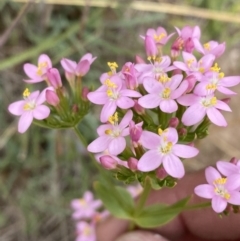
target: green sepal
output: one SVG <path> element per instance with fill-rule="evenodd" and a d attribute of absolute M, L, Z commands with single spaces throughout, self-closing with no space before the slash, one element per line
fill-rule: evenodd
<path fill-rule="evenodd" d="M 121 187 L 115 187 L 111 184 L 107 185 L 104 182 L 104 185 L 99 182 L 94 183 L 94 188 L 98 196 L 102 201 L 106 209 L 111 212 L 111 214 L 115 216 L 116 217 L 124 219 L 132 219 L 132 216 L 134 212 L 134 201 L 129 192 L 125 189 Z"/>
<path fill-rule="evenodd" d="M 190 197 L 187 197 L 174 204 L 170 206 L 168 206 L 165 204 L 157 204 L 150 206 L 146 207 L 134 218 L 134 222 L 139 226 L 143 228 L 152 228 L 156 227 L 161 226 L 169 222 L 182 212 L 190 199 Z"/>

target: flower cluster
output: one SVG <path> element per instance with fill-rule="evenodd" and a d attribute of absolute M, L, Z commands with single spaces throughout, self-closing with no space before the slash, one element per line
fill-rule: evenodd
<path fill-rule="evenodd" d="M 220 213 L 224 212 L 224 211 L 228 212 L 232 210 L 238 213 L 240 204 L 240 161 L 233 158 L 232 161 L 234 163 L 223 161 L 218 161 L 217 164 L 218 172 L 215 168 L 211 167 L 206 168 L 205 173 L 206 179 L 209 184 L 203 184 L 196 187 L 194 191 L 198 196 L 209 199 L 212 199 L 212 207 L 215 212 Z"/>
<path fill-rule="evenodd" d="M 80 60 L 78 64 L 72 60 L 66 59 L 61 60 L 61 64 L 65 72 L 66 77 L 71 87 L 72 95 L 70 95 L 71 99 L 70 98 L 62 84 L 61 76 L 58 69 L 52 67 L 52 63 L 49 57 L 45 54 L 40 55 L 38 59 L 38 66 L 28 63 L 24 64 L 24 70 L 29 79 L 24 81 L 29 84 L 32 84 L 44 81 L 48 87 L 41 91 L 38 90 L 31 93 L 27 87 L 23 93 L 23 100 L 18 101 L 10 104 L 8 109 L 13 115 L 20 116 L 18 127 L 18 131 L 23 134 L 29 127 L 35 118 L 35 123 L 45 127 L 54 128 L 72 127 L 79 123 L 79 122 L 88 111 L 88 103 L 86 99 L 86 96 L 89 91 L 86 87 L 82 87 L 81 79 L 89 70 L 92 63 L 97 57 L 93 58 L 91 53 L 86 53 Z"/>
<path fill-rule="evenodd" d="M 210 41 L 204 44 L 200 42 L 201 32 L 198 26 L 192 27 L 186 26 L 181 30 L 176 27 L 177 35 L 171 46 L 170 55 L 164 54 L 166 44 L 174 37 L 175 33 L 168 34 L 162 26 L 156 29 L 148 29 L 145 35 L 140 37 L 144 40 L 147 57 L 147 62 L 140 57 L 136 56 L 136 63 L 127 62 L 117 72 L 118 64 L 114 62 L 107 63 L 111 71 L 102 74 L 100 78 L 101 86 L 95 91 L 90 92 L 87 96 L 91 103 L 103 106 L 99 120 L 103 123 L 97 130 L 99 137 L 88 146 L 88 151 L 98 154 L 100 163 L 107 169 L 111 170 L 119 178 L 128 182 L 136 179 L 141 181 L 147 175 L 151 176 L 161 186 L 183 177 L 185 173 L 182 159 L 195 157 L 199 152 L 193 145 L 195 139 L 205 137 L 208 132 L 208 128 L 211 122 L 219 126 L 227 126 L 226 121 L 221 112 L 222 110 L 231 111 L 225 100 L 219 100 L 216 96 L 217 91 L 229 96 L 236 94 L 227 88 L 240 84 L 240 76 L 225 77 L 215 60 L 224 53 L 225 43 L 220 44 L 215 41 Z"/>

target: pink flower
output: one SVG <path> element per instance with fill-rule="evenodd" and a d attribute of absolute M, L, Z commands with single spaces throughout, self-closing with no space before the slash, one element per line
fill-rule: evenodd
<path fill-rule="evenodd" d="M 156 30 L 151 28 L 147 30 L 146 35 L 147 36 L 151 36 L 154 40 L 156 44 L 161 46 L 166 44 L 169 40 L 175 33 L 171 33 L 169 36 L 166 31 L 163 27 L 158 27 Z M 145 38 L 144 36 L 143 38 Z"/>
<path fill-rule="evenodd" d="M 195 194 L 196 194 L 201 197 L 209 199 L 212 199 L 212 207 L 215 212 L 219 213 L 223 212 L 226 208 L 228 203 L 235 205 L 240 205 L 240 192 L 236 189 L 239 189 L 240 185 L 240 174 L 234 174 L 226 178 L 222 178 L 220 174 L 216 169 L 212 167 L 208 167 L 205 171 L 206 181 L 207 179 L 208 184 L 206 184 L 198 185 L 194 190 Z"/>
<path fill-rule="evenodd" d="M 47 74 L 46 72 L 48 80 L 50 84 L 50 85 L 54 87 L 54 89 L 58 89 L 58 88 L 62 87 L 62 83 L 61 78 L 59 71 L 55 68 L 50 68 L 52 69 L 48 69 Z"/>
<path fill-rule="evenodd" d="M 216 164 L 218 169 L 223 175 L 227 177 L 234 174 L 240 174 L 240 160 L 238 160 L 236 164 L 230 163 L 231 162 L 222 161 L 218 161 Z"/>
<path fill-rule="evenodd" d="M 127 88 L 131 89 L 132 90 L 136 89 L 138 86 L 138 78 L 139 72 L 136 70 L 135 65 L 129 62 L 128 62 L 123 66 L 122 71 L 123 75 L 124 75 Z"/>
<path fill-rule="evenodd" d="M 184 125 L 189 126 L 194 125 L 203 120 L 206 114 L 207 115 L 211 122 L 219 126 L 227 126 L 227 123 L 225 119 L 221 113 L 218 109 L 228 111 L 232 111 L 226 103 L 222 101 L 217 99 L 214 95 L 210 95 L 205 97 L 201 97 L 193 94 L 187 94 L 187 95 L 180 97 L 178 100 L 179 103 L 184 106 L 190 106 L 184 113 L 182 117 L 182 121 Z"/>
<path fill-rule="evenodd" d="M 133 114 L 131 110 L 129 110 L 125 115 L 121 121 L 119 125 L 118 122 L 118 117 L 117 113 L 109 118 L 109 124 L 105 124 L 100 126 L 97 130 L 99 137 L 91 143 L 88 146 L 88 151 L 91 152 L 95 153 L 102 152 L 108 149 L 109 154 L 113 155 L 117 155 L 119 154 L 125 149 L 126 145 L 126 141 L 124 137 L 128 135 L 129 135 L 129 130 L 128 126 L 130 121 L 132 120 Z"/>
<path fill-rule="evenodd" d="M 61 64 L 65 71 L 70 74 L 78 76 L 83 76 L 87 74 L 89 70 L 91 65 L 96 58 L 97 57 L 93 57 L 91 53 L 87 53 L 80 59 L 78 63 L 69 59 L 64 58 L 64 59 L 61 60 Z"/>
<path fill-rule="evenodd" d="M 186 72 L 188 76 L 189 75 L 192 74 L 198 79 L 196 80 L 200 80 L 202 76 L 202 74 L 210 70 L 210 68 L 212 65 L 215 59 L 215 56 L 211 54 L 208 54 L 204 56 L 198 61 L 197 61 L 195 56 L 194 55 L 183 51 L 182 53 L 183 57 L 184 63 L 180 61 L 174 61 L 173 65 L 178 68 Z"/>
<path fill-rule="evenodd" d="M 167 173 L 171 176 L 177 178 L 182 178 L 185 173 L 183 164 L 180 158 L 189 158 L 193 157 L 197 155 L 199 151 L 195 148 L 187 145 L 177 144 L 178 140 L 178 135 L 176 129 L 170 127 L 164 131 L 160 130 L 159 131 L 160 136 L 154 133 L 145 131 L 142 135 L 141 140 L 144 147 L 150 150 L 145 153 L 140 159 L 138 163 L 138 170 L 145 172 L 152 171 L 156 169 L 162 164 Z"/>
<path fill-rule="evenodd" d="M 196 50 L 204 55 L 209 54 L 213 54 L 216 58 L 221 56 L 224 53 L 225 49 L 225 42 L 224 42 L 220 44 L 218 42 L 214 41 L 210 41 L 206 43 L 203 46 L 200 42 L 199 39 L 195 39 L 193 40 L 194 44 Z"/>
<path fill-rule="evenodd" d="M 20 116 L 20 118 L 18 124 L 18 132 L 23 133 L 28 129 L 32 122 L 34 118 L 38 120 L 42 120 L 48 117 L 50 113 L 50 110 L 48 106 L 42 105 L 45 101 L 46 99 L 46 90 L 47 90 L 51 88 L 46 89 L 40 93 L 40 91 L 34 91 L 31 94 L 27 88 L 23 93 L 23 96 L 24 100 L 18 101 L 11 104 L 10 104 L 8 108 L 9 112 L 13 114 L 13 115 Z"/>
<path fill-rule="evenodd" d="M 91 219 L 95 214 L 96 210 L 102 206 L 102 202 L 99 200 L 95 200 L 93 195 L 92 192 L 88 191 L 86 191 L 82 199 L 76 199 L 72 200 L 71 205 L 71 206 L 74 211 L 72 215 L 73 219 L 78 219 L 76 220 L 83 219 Z"/>
<path fill-rule="evenodd" d="M 30 83 L 35 83 L 43 81 L 47 79 L 46 72 L 47 74 L 48 69 L 52 68 L 52 63 L 50 59 L 46 54 L 43 54 L 39 56 L 38 61 L 38 66 L 28 63 L 24 64 L 24 66 L 23 67 L 26 74 L 30 79 L 31 80 L 24 80 L 25 82 Z"/>
<path fill-rule="evenodd" d="M 158 49 L 156 44 L 154 40 L 151 36 L 146 36 L 145 39 L 145 48 L 147 55 L 148 60 L 155 60 L 158 54 Z"/>
<path fill-rule="evenodd" d="M 55 91 L 51 90 L 47 90 L 46 93 L 46 100 L 48 103 L 49 104 L 56 107 L 60 102 L 60 100 L 58 96 Z"/>
<path fill-rule="evenodd" d="M 217 64 L 214 64 L 216 65 L 210 69 L 214 70 L 216 71 L 210 71 L 204 74 L 202 78 L 200 83 L 195 87 L 194 92 L 196 94 L 202 96 L 212 94 L 217 90 L 222 93 L 228 95 L 233 95 L 237 94 L 226 87 L 230 87 L 238 85 L 240 82 L 240 76 L 234 76 L 224 77 L 224 73 L 219 73 L 220 67 L 219 69 Z"/>
<path fill-rule="evenodd" d="M 75 240 L 76 241 L 96 241 L 97 239 L 95 230 L 95 226 L 84 221 L 81 221 L 76 224 L 76 230 L 77 236 Z"/>
<path fill-rule="evenodd" d="M 171 113 L 175 112 L 178 108 L 178 106 L 175 100 L 176 99 L 180 97 L 186 90 L 188 87 L 188 82 L 184 80 L 181 84 L 182 79 L 182 75 L 175 75 L 171 78 L 168 78 L 168 79 L 164 85 L 160 82 L 152 78 L 148 78 L 146 77 L 143 82 L 144 88 L 148 91 L 146 92 L 150 93 L 142 97 L 138 100 L 138 103 L 143 107 L 149 109 L 155 108 L 159 106 L 159 107 L 162 111 L 167 113 Z"/>
<path fill-rule="evenodd" d="M 124 109 L 128 109 L 134 106 L 135 102 L 130 98 L 128 97 L 139 97 L 142 95 L 136 91 L 127 89 L 124 86 L 122 81 L 119 76 L 115 75 L 105 81 L 103 86 L 100 87 L 100 88 L 93 92 L 91 92 L 87 95 L 89 100 L 94 103 L 100 105 L 104 105 L 102 109 L 100 118 L 101 122 L 107 122 L 107 121 L 111 115 L 112 116 L 118 107 Z"/>

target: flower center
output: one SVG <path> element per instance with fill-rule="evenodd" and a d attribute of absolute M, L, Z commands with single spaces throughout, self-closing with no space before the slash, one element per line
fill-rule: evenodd
<path fill-rule="evenodd" d="M 113 129 L 107 129 L 105 132 L 106 135 L 109 135 L 113 137 L 118 137 L 121 133 L 121 132 L 118 127 L 118 115 L 117 111 L 114 115 L 109 117 L 108 121 L 113 125 Z"/>
<path fill-rule="evenodd" d="M 168 99 L 171 93 L 171 89 L 169 88 L 165 88 L 162 93 L 162 98 L 167 99 Z"/>
<path fill-rule="evenodd" d="M 163 74 L 159 76 L 158 81 L 164 84 L 165 83 L 171 81 L 171 77 L 170 79 L 166 74 Z"/>
<path fill-rule="evenodd" d="M 48 66 L 47 62 L 42 62 L 38 64 L 37 72 L 35 73 L 39 76 L 42 76 L 43 74 L 43 68 L 44 70 L 47 66 L 48 68 Z"/>
<path fill-rule="evenodd" d="M 28 110 L 33 110 L 35 107 L 35 102 L 34 101 L 30 101 L 26 103 L 25 103 L 23 107 L 23 110 L 27 111 Z"/>
<path fill-rule="evenodd" d="M 170 152 L 172 148 L 173 145 L 172 142 L 170 142 L 164 141 L 160 148 L 160 152 L 164 154 L 166 154 Z"/>
<path fill-rule="evenodd" d="M 108 97 L 109 97 L 114 100 L 118 99 L 119 95 L 120 94 L 116 91 L 117 85 L 109 79 L 107 79 L 104 83 L 108 88 L 106 92 Z"/>
<path fill-rule="evenodd" d="M 83 207 L 87 207 L 88 206 L 87 202 L 83 199 L 79 199 L 80 205 Z"/>
<path fill-rule="evenodd" d="M 230 197 L 230 195 L 226 189 L 225 186 L 224 186 L 227 180 L 227 178 L 220 178 L 216 179 L 213 183 L 214 187 L 215 185 L 214 191 L 216 194 L 228 200 Z"/>
<path fill-rule="evenodd" d="M 216 62 L 213 67 L 212 67 L 209 69 L 215 72 L 219 73 L 219 72 L 221 69 L 218 65 Z"/>
<path fill-rule="evenodd" d="M 215 97 L 211 97 L 213 98 L 206 98 L 202 100 L 202 105 L 205 107 L 209 107 L 214 106 L 217 102 L 217 98 Z"/>
<path fill-rule="evenodd" d="M 206 43 L 202 46 L 204 46 L 204 49 L 207 49 L 205 50 L 210 51 L 210 43 Z"/>
<path fill-rule="evenodd" d="M 194 59 L 189 59 L 188 61 L 187 59 L 187 64 L 188 68 L 192 67 L 192 66 L 195 61 Z"/>
<path fill-rule="evenodd" d="M 162 33 L 158 35 L 156 34 L 154 34 L 154 40 L 157 41 L 161 41 L 165 36 L 166 38 L 166 34 L 164 33 Z"/>

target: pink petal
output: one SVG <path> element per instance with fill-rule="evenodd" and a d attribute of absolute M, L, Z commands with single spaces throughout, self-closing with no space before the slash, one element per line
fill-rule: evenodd
<path fill-rule="evenodd" d="M 18 125 L 18 130 L 20 133 L 24 133 L 29 127 L 31 124 L 33 120 L 33 116 L 31 111 L 27 111 L 23 113 L 19 120 Z"/>
<path fill-rule="evenodd" d="M 38 64 L 46 62 L 47 64 L 47 69 L 52 67 L 52 63 L 51 60 L 48 55 L 44 54 L 41 54 L 38 59 Z"/>
<path fill-rule="evenodd" d="M 218 161 L 216 164 L 217 167 L 220 172 L 225 176 L 227 176 L 238 173 L 238 169 L 237 166 L 231 163 L 223 161 Z"/>
<path fill-rule="evenodd" d="M 214 196 L 212 199 L 212 207 L 215 212 L 220 213 L 224 211 L 226 209 L 227 205 L 227 201 L 221 197 L 219 196 Z"/>
<path fill-rule="evenodd" d="M 205 96 L 211 94 L 213 94 L 214 90 L 207 90 L 207 88 L 206 88 L 209 83 L 210 82 L 204 81 L 200 82 L 202 83 L 197 84 L 195 88 L 194 89 L 194 94 L 198 95 L 199 96 Z"/>
<path fill-rule="evenodd" d="M 227 190 L 231 191 L 229 190 L 235 190 L 240 188 L 240 174 L 233 174 L 229 176 L 228 175 L 227 180 L 225 186 L 227 189 Z"/>
<path fill-rule="evenodd" d="M 220 174 L 215 168 L 211 167 L 207 167 L 205 170 L 205 174 L 207 182 L 211 185 L 213 185 L 214 181 L 222 177 L 221 176 Z"/>
<path fill-rule="evenodd" d="M 38 83 L 44 81 L 44 80 L 41 76 L 41 78 L 36 77 L 35 79 L 27 80 L 24 79 L 23 81 L 29 84 L 31 84 Z"/>
<path fill-rule="evenodd" d="M 78 63 L 75 71 L 76 75 L 81 76 L 83 76 L 87 74 L 90 68 L 90 62 L 87 60 L 83 60 Z"/>
<path fill-rule="evenodd" d="M 240 82 L 240 76 L 228 76 L 230 77 L 225 77 L 222 79 L 221 80 L 221 85 L 225 86 L 226 87 L 231 87 L 239 84 Z"/>
<path fill-rule="evenodd" d="M 208 54 L 204 56 L 199 60 L 199 63 L 202 63 L 203 68 L 206 70 L 208 70 L 212 65 L 215 59 L 215 56 L 211 54 Z"/>
<path fill-rule="evenodd" d="M 112 138 L 109 136 L 100 136 L 88 145 L 87 150 L 90 152 L 96 153 L 104 151 L 108 148 L 110 141 L 111 143 Z"/>
<path fill-rule="evenodd" d="M 196 57 L 192 54 L 184 51 L 182 53 L 183 58 L 185 63 L 189 60 L 194 60 L 192 64 L 194 65 L 194 63 L 197 63 Z"/>
<path fill-rule="evenodd" d="M 110 124 L 103 124 L 105 125 L 101 125 L 97 128 L 97 132 L 99 136 L 105 135 L 105 131 L 108 130 L 112 129 L 112 125 Z"/>
<path fill-rule="evenodd" d="M 23 114 L 24 110 L 23 108 L 26 103 L 26 101 L 25 100 L 21 100 L 16 102 L 15 102 L 9 105 L 8 108 L 9 112 L 14 115 L 19 116 Z"/>
<path fill-rule="evenodd" d="M 141 97 L 142 96 L 139 92 L 132 90 L 126 89 L 124 89 L 120 91 L 121 96 L 136 97 Z"/>
<path fill-rule="evenodd" d="M 162 100 L 160 103 L 160 108 L 163 112 L 167 113 L 171 113 L 175 112 L 178 108 L 178 106 L 176 102 L 173 100 L 170 99 L 166 100 Z"/>
<path fill-rule="evenodd" d="M 123 129 L 128 126 L 133 117 L 133 112 L 130 110 L 128 111 L 127 112 L 124 116 L 119 125 L 120 128 Z"/>
<path fill-rule="evenodd" d="M 95 92 L 91 92 L 87 94 L 87 99 L 88 97 L 89 101 L 95 104 L 104 105 L 106 102 L 107 104 L 108 99 L 109 99 L 105 91 L 104 92 L 100 91 L 93 91 Z"/>
<path fill-rule="evenodd" d="M 48 107 L 44 105 L 38 105 L 40 106 L 36 106 L 34 110 L 32 112 L 34 118 L 38 120 L 40 120 L 44 119 L 48 117 L 50 113 L 50 111 L 49 107 Z"/>
<path fill-rule="evenodd" d="M 72 74 L 75 74 L 75 69 L 76 71 L 77 64 L 76 62 L 69 59 L 64 58 L 60 61 L 61 63 L 61 64 L 64 70 Z"/>
<path fill-rule="evenodd" d="M 144 147 L 148 149 L 153 149 L 157 148 L 160 144 L 161 140 L 161 137 L 155 133 L 148 131 L 143 131 L 140 138 L 140 142 L 142 145 Z"/>
<path fill-rule="evenodd" d="M 176 99 L 183 95 L 183 93 L 187 90 L 189 86 L 188 81 L 184 80 L 180 85 L 179 88 L 178 88 L 171 93 L 171 97 L 172 99 Z"/>
<path fill-rule="evenodd" d="M 178 61 L 174 61 L 173 64 L 174 66 L 181 70 L 185 71 L 189 71 L 189 69 L 185 63 Z"/>
<path fill-rule="evenodd" d="M 212 123 L 217 124 L 215 125 L 226 127 L 227 125 L 227 123 L 225 119 L 221 113 L 216 108 L 212 107 L 213 108 L 208 108 L 207 111 L 207 115 L 209 119 L 210 119 Z"/>
<path fill-rule="evenodd" d="M 173 153 L 177 156 L 181 157 L 182 158 L 191 158 L 196 156 L 197 154 L 198 156 L 199 150 L 197 148 L 186 145 L 180 144 L 175 144 L 172 148 Z"/>
<path fill-rule="evenodd" d="M 236 95 L 237 93 L 232 91 L 227 88 L 223 86 L 218 86 L 217 89 L 218 91 L 226 95 Z"/>
<path fill-rule="evenodd" d="M 122 96 L 118 98 L 116 102 L 116 104 L 119 108 L 124 109 L 128 109 L 134 106 L 135 103 L 131 98 Z"/>
<path fill-rule="evenodd" d="M 140 158 L 140 159 L 138 163 L 138 170 L 145 172 L 151 171 L 154 170 L 161 165 L 162 161 L 162 157 L 160 152 L 156 150 L 151 150 L 147 152 Z"/>
<path fill-rule="evenodd" d="M 155 78 L 147 77 L 145 79 L 144 77 L 143 84 L 143 85 L 146 91 L 151 94 L 155 94 L 160 92 L 164 87 L 163 86 L 160 82 L 156 81 Z"/>
<path fill-rule="evenodd" d="M 203 119 L 206 113 L 205 109 L 201 106 L 198 104 L 194 104 L 188 108 L 184 113 L 182 117 L 182 121 L 184 125 L 189 126 L 193 125 L 197 123 Z"/>
<path fill-rule="evenodd" d="M 203 185 L 198 185 L 196 188 L 195 186 L 194 193 L 197 195 L 204 198 L 211 199 L 212 199 L 215 194 L 214 189 L 215 188 L 211 185 L 207 184 L 201 184 Z"/>
<path fill-rule="evenodd" d="M 100 121 L 103 122 L 103 123 L 108 121 L 109 117 L 113 115 L 115 112 L 117 108 L 116 102 L 114 101 L 109 101 L 103 106 L 100 117 Z"/>
<path fill-rule="evenodd" d="M 139 98 L 138 102 L 142 107 L 151 109 L 154 108 L 158 107 L 160 103 L 161 100 L 160 99 L 159 95 L 155 94 L 148 94 L 144 96 L 140 98 Z"/>
<path fill-rule="evenodd" d="M 179 103 L 184 106 L 189 106 L 193 105 L 199 101 L 200 99 L 200 97 L 193 94 L 189 94 L 182 96 L 177 99 L 178 103 Z"/>
<path fill-rule="evenodd" d="M 27 63 L 25 64 L 24 64 L 23 68 L 26 75 L 33 80 L 39 82 L 43 80 L 43 78 L 42 77 L 37 75 L 37 68 L 38 70 L 37 66 L 36 66 L 32 64 Z M 27 81 L 30 83 L 31 80 Z"/>
<path fill-rule="evenodd" d="M 240 205 L 240 192 L 236 191 L 233 191 L 229 193 L 230 195 L 230 199 L 229 197 L 228 202 L 234 205 Z"/>
<path fill-rule="evenodd" d="M 123 152 L 126 146 L 126 142 L 125 138 L 120 136 L 121 137 L 119 137 L 112 139 L 109 145 L 108 149 L 109 153 L 113 155 L 117 155 Z"/>
<path fill-rule="evenodd" d="M 220 100 L 219 99 L 215 105 L 216 108 L 219 109 L 226 111 L 232 112 L 231 111 L 231 110 L 229 106 L 224 102 Z"/>
<path fill-rule="evenodd" d="M 174 90 L 178 87 L 182 80 L 183 76 L 184 75 L 178 74 L 176 75 L 175 75 L 171 77 L 171 81 L 167 82 L 165 86 L 168 87 L 172 90 Z"/>
<path fill-rule="evenodd" d="M 85 201 L 89 203 L 90 202 L 94 199 L 93 196 L 92 192 L 88 191 L 85 192 L 83 197 Z"/>
<path fill-rule="evenodd" d="M 194 38 L 193 41 L 195 49 L 199 52 L 203 54 L 204 54 L 205 51 L 204 50 L 201 43 L 200 42 L 197 38 Z"/>
<path fill-rule="evenodd" d="M 184 167 L 182 162 L 179 158 L 172 154 L 167 155 L 163 156 L 163 166 L 167 173 L 171 176 L 177 178 L 182 178 L 184 176 L 185 172 Z"/>

